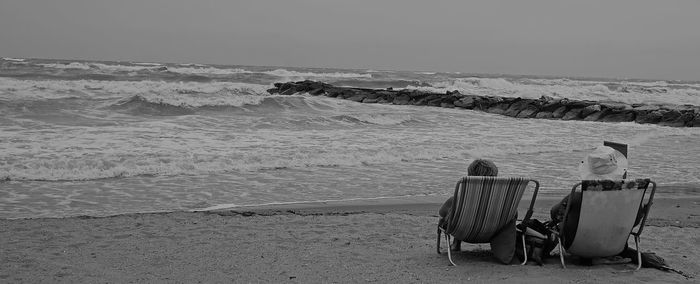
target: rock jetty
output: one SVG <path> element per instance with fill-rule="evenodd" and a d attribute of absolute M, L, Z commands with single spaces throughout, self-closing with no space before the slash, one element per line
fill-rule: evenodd
<path fill-rule="evenodd" d="M 468 109 L 520 118 L 575 120 L 610 122 L 634 122 L 642 124 L 655 124 L 673 127 L 700 127 L 700 107 L 691 105 L 671 105 L 629 104 L 613 102 L 599 102 L 595 101 L 566 99 L 543 96 L 538 99 L 474 95 L 462 94 L 457 91 L 448 91 L 444 93 L 433 93 L 416 90 L 373 89 L 335 86 L 321 82 L 307 80 L 303 81 L 280 83 L 275 83 L 273 88 L 268 90 L 269 94 L 291 95 L 299 93 L 307 93 L 314 96 L 324 96 L 350 100 L 363 103 L 377 103 L 401 105 L 410 105 Z"/>

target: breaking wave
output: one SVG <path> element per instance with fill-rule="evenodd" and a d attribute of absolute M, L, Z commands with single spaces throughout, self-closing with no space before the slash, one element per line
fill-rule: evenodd
<path fill-rule="evenodd" d="M 435 82 L 430 83 L 431 86 L 410 86 L 406 88 L 441 93 L 448 91 L 458 91 L 463 94 L 470 94 L 484 96 L 495 96 L 533 98 L 538 98 L 542 96 L 548 96 L 556 98 L 566 98 L 578 100 L 609 101 L 620 102 L 630 104 L 638 103 L 649 104 L 674 104 L 678 105 L 689 104 L 700 106 L 700 85 L 682 83 L 674 84 L 665 81 L 657 82 L 618 82 L 586 81 L 563 79 L 521 79 L 469 77 Z"/>

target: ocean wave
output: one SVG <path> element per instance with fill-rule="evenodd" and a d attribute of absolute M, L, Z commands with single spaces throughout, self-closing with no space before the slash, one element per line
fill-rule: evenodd
<path fill-rule="evenodd" d="M 374 114 L 362 113 L 360 114 L 349 114 L 333 116 L 332 119 L 337 121 L 348 122 L 354 124 L 365 124 L 388 125 L 397 125 L 405 123 L 414 121 L 410 115 L 392 114 Z"/>
<path fill-rule="evenodd" d="M 76 62 L 73 62 L 69 63 L 38 63 L 35 65 L 40 66 L 47 68 L 60 69 L 73 69 L 88 70 L 92 68 L 89 63 Z"/>
<path fill-rule="evenodd" d="M 164 65 L 160 63 L 144 62 L 132 62 L 130 63 L 135 65 L 152 66 L 162 66 Z"/>
<path fill-rule="evenodd" d="M 430 148 L 405 151 L 398 149 L 346 149 L 332 152 L 315 150 L 307 151 L 281 152 L 263 148 L 258 151 L 242 153 L 219 153 L 215 154 L 199 153 L 171 153 L 171 155 L 146 155 L 136 156 L 129 153 L 115 154 L 116 150 L 109 151 L 102 157 L 89 158 L 82 156 L 73 158 L 61 157 L 48 160 L 38 159 L 25 159 L 22 164 L 13 166 L 8 163 L 0 163 L 0 180 L 39 181 L 79 181 L 142 176 L 167 176 L 224 173 L 236 171 L 265 171 L 298 168 L 314 168 L 348 166 L 364 166 L 388 163 L 420 161 L 458 157 L 454 153 Z"/>
<path fill-rule="evenodd" d="M 289 79 L 298 78 L 355 78 L 372 78 L 372 74 L 351 73 L 345 72 L 335 72 L 327 73 L 323 72 L 319 73 L 313 72 L 304 72 L 294 71 L 283 69 L 275 69 L 277 70 L 267 71 L 261 72 L 261 73 L 270 75 Z"/>
<path fill-rule="evenodd" d="M 140 96 L 134 96 L 126 100 L 121 101 L 111 106 L 112 109 L 121 110 L 127 113 L 143 115 L 173 116 L 182 115 L 186 115 L 194 113 L 194 111 L 185 105 L 175 105 L 162 102 L 152 102 Z"/>
<path fill-rule="evenodd" d="M 134 114 L 161 115 L 185 115 L 194 113 L 196 109 L 203 108 L 232 107 L 236 107 L 261 105 L 266 98 L 258 95 L 240 95 L 237 90 L 227 95 L 210 96 L 212 94 L 195 94 L 185 91 L 181 93 L 169 94 L 148 94 L 136 95 L 126 99 L 121 100 L 110 106 L 110 108 L 125 111 Z"/>
<path fill-rule="evenodd" d="M 88 66 L 98 69 L 102 71 L 119 72 L 127 72 L 150 71 L 163 71 L 167 70 L 167 67 L 159 65 L 134 66 L 124 65 L 118 65 L 98 63 L 92 63 Z"/>
<path fill-rule="evenodd" d="M 2 57 L 2 60 L 16 62 L 24 62 L 25 60 L 26 59 L 18 58 Z"/>
<path fill-rule="evenodd" d="M 106 72 L 128 72 L 151 71 L 162 71 L 167 70 L 167 67 L 161 65 L 145 64 L 135 65 L 109 64 L 94 62 L 72 62 L 70 63 L 38 63 L 34 65 L 48 68 L 66 70 L 84 70 L 82 71 L 90 70 Z"/>
<path fill-rule="evenodd" d="M 207 66 L 195 66 L 191 67 L 169 67 L 167 71 L 183 74 L 196 74 L 219 75 L 248 74 L 256 72 L 246 70 L 241 68 L 218 68 Z"/>
<path fill-rule="evenodd" d="M 659 83 L 655 85 L 650 83 L 624 82 L 582 81 L 567 79 L 529 79 L 485 78 L 470 77 L 451 80 L 432 82 L 429 87 L 410 85 L 407 89 L 416 89 L 429 92 L 443 93 L 447 91 L 458 91 L 463 94 L 471 94 L 475 95 L 531 98 L 535 99 L 545 95 L 556 98 L 565 98 L 577 100 L 610 101 L 632 104 L 636 103 L 649 104 L 675 104 L 680 105 L 685 104 L 700 105 L 700 90 L 697 85 L 691 85 L 687 87 L 676 86 L 672 88 Z"/>
<path fill-rule="evenodd" d="M 88 99 L 115 99 L 129 98 L 137 95 L 153 102 L 162 102 L 173 105 L 185 105 L 196 107 L 207 105 L 220 105 L 224 104 L 239 105 L 240 96 L 268 96 L 267 90 L 272 86 L 255 84 L 223 82 L 210 82 L 206 83 L 196 82 L 134 81 L 71 80 L 23 80 L 0 77 L 0 97 L 10 100 L 17 99 L 25 100 L 40 99 L 57 99 L 76 96 Z"/>

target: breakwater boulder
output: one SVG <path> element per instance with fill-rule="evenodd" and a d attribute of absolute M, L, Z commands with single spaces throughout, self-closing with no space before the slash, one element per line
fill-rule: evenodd
<path fill-rule="evenodd" d="M 335 86 L 321 82 L 307 80 L 303 81 L 280 83 L 275 83 L 274 88 L 267 90 L 271 94 L 290 95 L 300 93 L 307 93 L 314 96 L 325 96 L 349 100 L 362 103 L 377 103 L 403 105 L 411 105 L 469 109 L 520 118 L 575 120 L 610 122 L 634 122 L 642 124 L 648 123 L 674 127 L 700 127 L 700 107 L 689 105 L 667 105 L 629 104 L 614 102 L 603 102 L 554 98 L 547 96 L 543 96 L 538 99 L 488 96 L 481 96 L 462 94 L 457 91 L 448 91 L 444 93 L 435 93 L 405 89 L 395 90 L 391 88 L 383 89 L 373 89 Z"/>

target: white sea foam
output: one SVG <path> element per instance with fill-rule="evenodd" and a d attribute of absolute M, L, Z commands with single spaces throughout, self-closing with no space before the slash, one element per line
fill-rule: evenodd
<path fill-rule="evenodd" d="M 275 76 L 286 78 L 372 78 L 371 74 L 350 73 L 344 72 L 334 72 L 328 73 L 320 72 L 322 73 L 310 72 L 304 72 L 292 71 L 284 69 L 277 69 L 275 70 L 262 72 L 262 73 Z"/>
<path fill-rule="evenodd" d="M 194 67 L 169 67 L 168 70 L 172 72 L 183 74 L 197 74 L 220 75 L 227 75 L 247 73 L 255 73 L 241 68 L 218 68 L 206 66 L 196 66 Z"/>
<path fill-rule="evenodd" d="M 6 162 L 0 164 L 0 179 L 61 181 L 74 180 L 89 180 L 109 178 L 119 178 L 144 175 L 171 176 L 186 174 L 203 174 L 224 173 L 232 171 L 252 171 L 264 169 L 351 166 L 422 160 L 429 160 L 448 157 L 456 158 L 455 153 L 450 153 L 443 150 L 429 148 L 407 152 L 396 149 L 361 149 L 334 151 L 328 151 L 320 147 L 320 151 L 304 150 L 289 151 L 282 149 L 261 148 L 251 152 L 238 152 L 222 151 L 225 145 L 214 145 L 215 141 L 190 141 L 183 139 L 178 142 L 173 141 L 164 144 L 158 154 L 153 153 L 148 145 L 156 138 L 135 138 L 123 145 L 117 145 L 104 139 L 94 140 L 92 144 L 112 145 L 112 149 L 97 156 L 86 149 L 68 146 L 68 141 L 87 140 L 92 138 L 86 137 L 70 139 L 62 137 L 63 142 L 43 150 L 31 154 L 35 158 L 25 158 L 21 165 Z M 183 147 L 182 143 L 193 143 L 189 149 L 202 149 L 184 152 L 173 149 L 168 151 L 169 147 Z M 26 150 L 21 150 L 37 143 L 28 143 L 14 150 L 20 155 L 27 156 Z M 61 157 L 44 159 L 51 156 L 51 151 L 62 152 Z M 215 149 L 216 153 L 210 153 L 203 149 Z M 147 155 L 133 155 L 142 152 L 152 152 Z"/>
<path fill-rule="evenodd" d="M 14 58 L 6 57 L 1 58 L 6 61 L 20 62 L 24 62 L 25 60 L 26 59 L 18 58 Z"/>
<path fill-rule="evenodd" d="M 277 69 L 269 71 L 253 71 L 242 68 L 221 68 L 204 65 L 187 65 L 183 67 L 169 67 L 168 71 L 184 74 L 197 74 L 220 75 L 247 74 L 264 74 L 284 78 L 284 80 L 301 79 L 335 78 L 371 78 L 371 74 L 366 74 L 342 72 L 333 72 L 329 73 L 323 72 L 304 72 L 282 69 Z"/>
<path fill-rule="evenodd" d="M 509 97 L 536 98 L 543 96 L 549 96 L 557 98 L 566 98 L 578 100 L 613 101 L 626 103 L 665 104 L 675 104 L 680 105 L 685 104 L 700 105 L 700 90 L 698 85 L 691 85 L 686 88 L 665 88 L 661 86 L 647 83 L 641 84 L 634 82 L 626 82 L 618 88 L 611 89 L 607 86 L 610 82 L 581 81 L 565 79 L 549 80 L 542 79 L 528 80 L 530 83 L 502 78 L 481 78 L 471 77 L 454 80 L 432 83 L 432 87 L 423 87 L 411 86 L 407 88 L 441 93 L 447 90 L 456 90 L 464 94 L 470 94 L 486 96 L 500 96 Z"/>
<path fill-rule="evenodd" d="M 262 98 L 255 98 L 269 95 L 266 90 L 272 86 L 243 83 L 221 82 L 200 83 L 196 82 L 135 81 L 117 81 L 75 80 L 70 81 L 58 80 L 23 80 L 0 77 L 0 98 L 11 99 L 32 100 L 57 99 L 74 97 L 83 98 L 127 98 L 138 95 L 153 102 L 162 102 L 174 105 L 185 105 L 195 107 L 207 105 L 239 105 L 249 103 L 257 103 Z"/>
<path fill-rule="evenodd" d="M 398 114 L 400 115 L 392 114 L 381 114 L 366 113 L 362 114 L 354 115 L 358 120 L 369 123 L 381 125 L 396 125 L 413 120 L 411 116 L 406 114 Z"/>
<path fill-rule="evenodd" d="M 36 64 L 36 65 L 48 68 L 61 69 L 74 69 L 87 70 L 91 69 L 90 64 L 86 63 L 78 62 L 72 62 L 67 64 L 63 63 L 40 63 Z"/>
<path fill-rule="evenodd" d="M 133 62 L 131 63 L 135 65 L 152 66 L 162 66 L 164 65 L 160 63 L 144 62 Z"/>
<path fill-rule="evenodd" d="M 148 70 L 155 70 L 161 67 L 152 65 L 140 66 L 119 65 L 109 64 L 97 63 L 93 63 L 89 65 L 102 71 L 119 72 L 134 72 Z"/>

